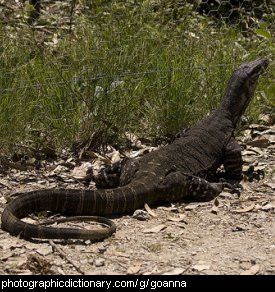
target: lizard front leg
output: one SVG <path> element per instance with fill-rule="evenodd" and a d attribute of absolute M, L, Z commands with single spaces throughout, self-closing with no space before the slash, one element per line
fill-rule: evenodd
<path fill-rule="evenodd" d="M 217 183 L 213 183 L 206 180 L 197 176 L 187 174 L 179 171 L 175 171 L 170 173 L 165 177 L 161 183 L 160 188 L 163 189 L 164 199 L 169 200 L 178 200 L 187 197 L 193 198 L 197 200 L 211 200 L 222 192 L 223 188 L 228 187 L 228 184 L 223 182 Z"/>
<path fill-rule="evenodd" d="M 139 167 L 139 161 L 138 159 L 128 158 L 126 157 L 120 161 L 108 166 L 104 169 L 100 171 L 98 175 L 94 177 L 94 180 L 98 188 L 115 188 L 121 186 L 123 186 L 129 183 L 130 183 Z"/>
<path fill-rule="evenodd" d="M 123 164 L 122 160 L 108 166 L 100 171 L 98 175 L 94 177 L 94 179 L 97 188 L 114 188 L 119 186 L 120 182 L 121 171 Z"/>
<path fill-rule="evenodd" d="M 226 147 L 223 162 L 224 167 L 226 174 L 229 178 L 237 179 L 241 179 L 242 177 L 242 168 L 243 162 L 241 152 L 241 148 L 237 141 L 232 137 Z"/>

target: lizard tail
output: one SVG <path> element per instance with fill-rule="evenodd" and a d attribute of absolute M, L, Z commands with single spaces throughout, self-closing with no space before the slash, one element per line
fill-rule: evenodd
<path fill-rule="evenodd" d="M 119 190 L 123 188 L 111 190 L 81 190 L 81 191 L 61 189 L 57 190 L 39 190 L 26 193 L 18 197 L 8 204 L 2 215 L 1 222 L 2 229 L 7 231 L 14 235 L 18 235 L 27 238 L 67 239 L 72 238 L 79 239 L 101 240 L 108 237 L 116 231 L 116 226 L 114 222 L 107 218 L 95 216 L 86 216 L 89 215 L 104 215 L 127 212 L 127 205 L 133 203 L 128 193 L 127 200 L 125 198 L 125 190 Z M 25 222 L 21 219 L 34 212 L 38 212 L 43 210 L 58 212 L 76 216 L 58 220 L 57 222 L 61 222 L 81 220 L 88 220 L 97 222 L 106 226 L 106 228 L 87 230 L 71 228 L 59 228 L 44 226 L 54 222 L 43 224 L 32 224 Z"/>

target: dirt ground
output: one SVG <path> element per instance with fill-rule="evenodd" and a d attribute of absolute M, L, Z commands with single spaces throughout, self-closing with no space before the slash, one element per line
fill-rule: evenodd
<path fill-rule="evenodd" d="M 243 169 L 245 173 L 240 196 L 224 191 L 215 200 L 208 202 L 187 202 L 148 208 L 140 214 L 141 220 L 136 219 L 132 214 L 114 218 L 118 228 L 115 234 L 102 242 L 92 243 L 88 241 L 57 241 L 40 240 L 28 241 L 12 236 L 0 229 L 0 274 L 146 274 L 275 274 L 275 200 L 274 196 L 275 126 L 252 125 L 243 134 L 240 140 L 243 147 L 243 156 L 245 163 Z M 75 188 L 94 187 L 92 183 L 84 185 L 81 176 L 87 178 L 87 165 L 99 169 L 98 159 L 93 159 L 89 162 L 70 158 L 47 162 L 38 171 L 25 162 L 14 162 L 1 168 L 0 177 L 0 215 L 2 213 L 7 201 L 25 190 L 52 187 L 66 186 Z M 81 228 L 90 228 L 92 223 L 78 223 Z M 144 149 L 131 153 L 136 156 L 144 154 Z M 112 154 L 111 160 L 119 154 L 116 152 Z M 34 221 L 33 217 L 26 219 L 30 222 Z M 31 162 L 35 164 L 34 158 L 29 158 Z"/>

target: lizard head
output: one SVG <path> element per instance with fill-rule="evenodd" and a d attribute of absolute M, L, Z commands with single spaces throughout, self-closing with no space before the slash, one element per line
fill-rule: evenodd
<path fill-rule="evenodd" d="M 241 116 L 244 112 L 252 98 L 256 87 L 259 76 L 264 72 L 268 65 L 269 61 L 267 58 L 259 58 L 259 59 L 241 64 L 234 72 L 230 80 L 224 97 L 222 103 L 222 107 L 231 113 L 232 119 L 235 126 L 239 120 Z"/>

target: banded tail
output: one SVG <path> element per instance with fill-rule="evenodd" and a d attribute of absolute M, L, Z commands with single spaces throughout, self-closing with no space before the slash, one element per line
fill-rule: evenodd
<path fill-rule="evenodd" d="M 120 214 L 130 212 L 143 207 L 145 202 L 144 187 L 139 187 L 140 193 L 136 192 L 129 184 L 128 186 L 107 190 L 69 190 L 64 189 L 52 190 L 40 190 L 28 192 L 12 201 L 5 209 L 2 215 L 2 228 L 14 235 L 19 235 L 26 238 L 68 239 L 70 238 L 79 239 L 101 240 L 109 236 L 116 231 L 116 225 L 109 219 L 95 216 L 87 218 L 83 217 L 84 218 L 107 225 L 109 227 L 95 230 L 88 230 L 69 228 L 57 228 L 23 222 L 21 219 L 32 213 L 47 210 L 47 211 L 58 212 L 78 216 Z M 65 221 L 70 221 L 76 218 L 81 220 L 81 217 L 72 217 Z M 144 192 L 141 196 L 140 192 Z"/>

